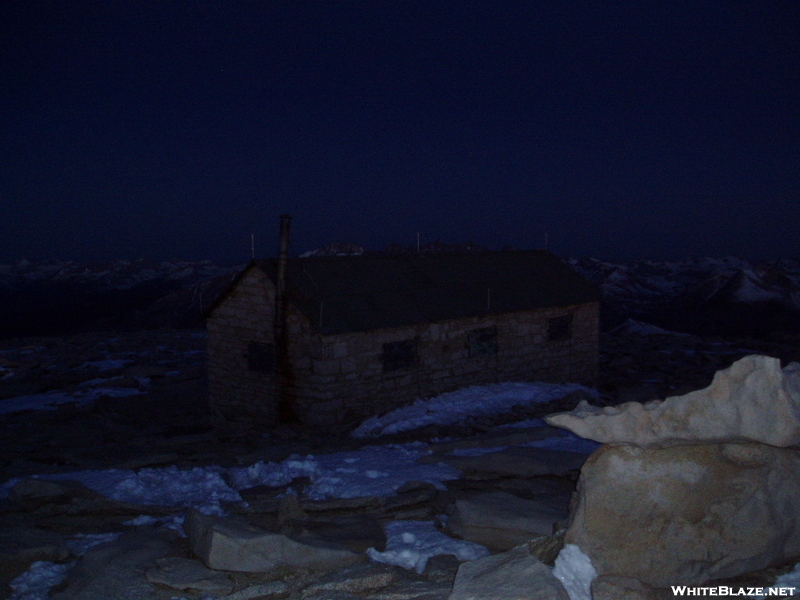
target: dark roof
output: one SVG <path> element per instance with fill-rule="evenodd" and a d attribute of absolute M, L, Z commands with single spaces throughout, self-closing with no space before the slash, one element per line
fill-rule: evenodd
<path fill-rule="evenodd" d="M 551 253 L 539 250 L 403 256 L 359 256 L 296 258 L 289 259 L 287 267 L 288 300 L 300 309 L 320 332 L 327 335 L 458 319 L 599 301 L 601 295 L 590 283 Z M 277 259 L 253 262 L 274 281 L 277 273 Z"/>

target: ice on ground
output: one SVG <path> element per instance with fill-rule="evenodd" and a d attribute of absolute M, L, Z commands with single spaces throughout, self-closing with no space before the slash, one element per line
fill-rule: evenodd
<path fill-rule="evenodd" d="M 242 497 L 223 480 L 225 469 L 218 467 L 200 467 L 184 470 L 171 466 L 159 469 L 149 468 L 137 471 L 114 469 L 82 471 L 36 476 L 43 479 L 77 481 L 111 499 L 129 504 L 193 507 L 207 514 L 223 515 L 222 502 L 242 502 Z M 12 479 L 4 484 L 0 490 L 0 497 L 7 496 L 8 492 L 20 479 Z"/>
<path fill-rule="evenodd" d="M 553 575 L 561 581 L 571 600 L 592 600 L 591 589 L 591 583 L 597 577 L 597 573 L 588 556 L 582 552 L 578 546 L 573 544 L 566 544 L 556 559 L 553 571 Z"/>
<path fill-rule="evenodd" d="M 309 477 L 310 483 L 303 493 L 312 499 L 368 497 L 372 496 L 385 497 L 393 495 L 400 486 L 412 481 L 424 481 L 443 489 L 442 481 L 457 479 L 460 475 L 459 471 L 447 465 L 416 463 L 417 459 L 427 454 L 427 444 L 412 444 L 365 447 L 359 450 L 324 455 L 300 457 L 295 455 L 279 463 L 269 463 L 259 462 L 247 468 L 230 468 L 228 478 L 232 486 L 239 490 L 260 485 L 275 487 L 287 485 L 297 477 Z"/>
<path fill-rule="evenodd" d="M 238 490 L 261 485 L 276 487 L 287 485 L 298 477 L 306 477 L 311 481 L 302 493 L 310 499 L 347 498 L 375 496 L 385 497 L 393 495 L 400 486 L 412 481 L 428 482 L 443 490 L 443 481 L 456 479 L 461 475 L 458 470 L 443 464 L 416 463 L 417 459 L 427 453 L 427 444 L 416 444 L 368 447 L 359 450 L 326 455 L 301 457 L 296 455 L 277 463 L 258 462 L 249 467 L 227 469 L 213 466 L 182 470 L 175 466 L 160 468 L 146 468 L 138 471 L 114 469 L 84 471 L 36 476 L 52 480 L 75 480 L 111 499 L 131 504 L 193 507 L 207 514 L 223 515 L 223 502 L 243 502 Z M 13 479 L 0 486 L 0 497 L 5 497 L 19 479 Z"/>
<path fill-rule="evenodd" d="M 27 571 L 16 578 L 9 583 L 13 593 L 8 600 L 48 600 L 50 588 L 62 583 L 66 579 L 68 572 L 75 563 L 56 563 L 48 561 L 35 561 Z"/>
<path fill-rule="evenodd" d="M 454 539 L 437 530 L 431 521 L 392 521 L 385 524 L 387 540 L 385 551 L 380 552 L 371 547 L 366 554 L 374 561 L 398 566 L 415 571 L 419 574 L 423 573 L 429 559 L 438 555 L 453 555 L 461 561 L 474 560 L 489 555 L 488 549 L 481 545 L 466 541 Z"/>
<path fill-rule="evenodd" d="M 561 435 L 531 442 L 521 445 L 525 447 L 539 448 L 584 454 L 591 454 L 601 446 L 601 443 L 586 439 L 564 430 Z"/>
<path fill-rule="evenodd" d="M 116 370 L 124 368 L 125 366 L 134 362 L 133 360 L 125 359 L 107 359 L 109 360 L 93 361 L 88 361 L 82 364 L 80 368 L 95 368 L 100 371 L 105 371 Z"/>
<path fill-rule="evenodd" d="M 37 561 L 32 563 L 28 570 L 13 580 L 9 584 L 13 592 L 9 600 L 48 600 L 50 588 L 62 583 L 66 578 L 70 569 L 75 565 L 75 561 L 68 563 L 56 563 L 48 561 Z M 120 532 L 100 534 L 79 534 L 66 540 L 66 545 L 75 556 L 83 556 L 91 548 L 98 545 L 116 540 L 122 534 Z"/>
<path fill-rule="evenodd" d="M 182 470 L 174 466 L 133 470 L 109 469 L 34 476 L 45 479 L 76 480 L 111 499 L 132 504 L 197 508 L 207 514 L 224 514 L 223 502 L 242 502 L 239 490 L 259 485 L 284 486 L 301 477 L 308 477 L 308 483 L 301 493 L 311 499 L 391 496 L 405 483 L 424 480 L 442 489 L 445 481 L 459 479 L 460 471 L 444 464 L 417 463 L 417 459 L 430 453 L 428 444 L 418 442 L 413 444 L 369 446 L 357 450 L 323 455 L 293 456 L 279 462 L 259 462 L 249 467 L 226 468 L 211 466 Z M 520 404 L 546 402 L 585 388 L 575 385 L 531 384 L 513 383 L 472 387 L 411 406 L 365 422 L 360 429 L 364 436 L 418 428 L 431 423 L 451 424 L 469 417 L 504 413 Z M 485 547 L 449 537 L 438 531 L 431 522 L 400 521 L 386 526 L 388 540 L 385 552 L 369 551 L 373 560 L 399 565 L 421 572 L 430 557 L 450 553 L 463 561 L 476 559 L 489 554 Z M 14 600 L 45 600 L 49 586 L 37 589 L 34 584 L 65 570 L 64 566 L 50 563 L 33 568 L 16 584 Z M 560 436 L 533 442 L 537 447 L 576 450 L 576 437 L 564 431 Z M 143 514 L 130 524 L 158 523 L 163 526 L 180 529 L 180 514 L 158 519 Z M 562 552 L 561 569 L 568 573 L 585 573 L 590 567 Z M 30 408 L 46 408 L 59 394 L 41 394 L 38 402 L 31 402 Z M 19 479 L 13 479 L 0 486 L 0 498 L 5 497 Z M 542 421 L 526 421 L 522 426 L 542 426 Z M 77 400 L 75 396 L 60 394 L 66 402 Z M 91 542 L 75 539 L 74 544 Z"/>
<path fill-rule="evenodd" d="M 120 537 L 121 532 L 108 532 L 110 533 L 92 534 L 78 534 L 65 541 L 65 543 L 72 553 L 77 556 L 84 556 L 88 550 L 98 545 L 114 541 Z"/>
<path fill-rule="evenodd" d="M 563 436 L 556 436 L 517 445 L 517 447 L 539 448 L 567 452 L 572 452 L 580 454 L 591 454 L 603 444 L 591 440 L 587 440 L 569 432 L 564 432 L 570 434 Z M 488 447 L 464 448 L 454 450 L 448 454 L 454 456 L 481 456 L 507 450 L 510 446 L 494 446 Z"/>
<path fill-rule="evenodd" d="M 294 480 L 301 477 L 306 477 L 313 481 L 319 475 L 319 464 L 313 455 L 302 457 L 298 455 L 293 455 L 280 462 L 269 462 L 259 461 L 248 467 L 232 468 L 228 471 L 228 480 L 235 489 L 245 489 L 261 485 L 269 487 L 278 487 L 290 484 Z"/>
<path fill-rule="evenodd" d="M 38 476 L 47 479 L 73 479 L 112 499 L 130 504 L 193 507 L 207 514 L 223 514 L 222 502 L 242 502 L 239 490 L 261 485 L 276 487 L 287 485 L 297 478 L 306 477 L 310 481 L 302 492 L 311 499 L 348 498 L 393 495 L 400 486 L 413 481 L 428 482 L 442 489 L 442 482 L 459 478 L 461 472 L 445 464 L 417 463 L 419 458 L 428 454 L 428 446 L 420 441 L 414 444 L 369 446 L 353 451 L 314 456 L 294 455 L 280 462 L 258 462 L 248 467 L 226 468 L 212 466 L 183 470 L 174 467 L 142 469 L 138 471 L 111 469 Z M 362 433 L 396 431 L 402 427 L 415 428 L 431 422 L 450 423 L 480 414 L 500 413 L 525 402 L 544 402 L 584 388 L 573 384 L 506 383 L 487 386 L 475 386 L 407 407 L 365 422 L 360 429 Z M 596 448 L 566 431 L 559 436 L 530 443 L 534 447 L 590 452 Z M 0 486 L 0 498 L 7 496 L 10 489 L 18 480 L 11 480 Z M 48 401 L 60 395 L 42 394 Z M 69 402 L 73 396 L 61 395 Z M 539 420 L 525 422 L 540 424 Z"/>
<path fill-rule="evenodd" d="M 692 337 L 691 334 L 676 332 L 664 329 L 654 325 L 632 319 L 627 319 L 626 321 L 612 330 L 612 333 L 646 336 L 655 335 L 666 335 L 680 337 Z"/>
<path fill-rule="evenodd" d="M 419 400 L 411 405 L 399 408 L 381 416 L 375 416 L 366 420 L 351 433 L 356 438 L 374 437 L 408 431 L 431 425 L 449 425 L 461 423 L 467 419 L 508 413 L 515 407 L 546 403 L 579 391 L 595 394 L 593 390 L 577 384 L 560 384 L 508 382 L 481 386 L 472 386 L 444 394 L 428 400 Z"/>

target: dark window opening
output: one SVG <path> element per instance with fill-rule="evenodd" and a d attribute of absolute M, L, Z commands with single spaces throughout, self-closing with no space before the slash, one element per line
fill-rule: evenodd
<path fill-rule="evenodd" d="M 564 316 L 555 317 L 550 319 L 548 329 L 548 341 L 560 341 L 570 339 L 572 335 L 572 315 L 562 315 Z"/>
<path fill-rule="evenodd" d="M 248 370 L 253 372 L 266 373 L 274 373 L 276 360 L 275 348 L 274 344 L 254 342 L 249 342 L 247 348 L 246 356 L 248 365 Z"/>
<path fill-rule="evenodd" d="M 417 341 L 414 339 L 401 341 L 383 344 L 383 372 L 389 372 L 412 368 L 418 364 Z"/>
<path fill-rule="evenodd" d="M 468 357 L 489 356 L 493 356 L 497 354 L 498 345 L 497 344 L 497 328 L 493 326 L 470 331 L 467 334 Z"/>

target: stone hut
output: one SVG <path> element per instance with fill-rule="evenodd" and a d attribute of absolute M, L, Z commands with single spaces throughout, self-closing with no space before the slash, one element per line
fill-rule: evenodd
<path fill-rule="evenodd" d="M 568 381 L 590 383 L 596 377 L 599 327 L 599 294 L 593 286 L 548 251 L 505 251 L 401 256 L 333 256 L 250 262 L 211 310 L 207 321 L 209 394 L 212 409 L 228 420 L 241 420 L 264 427 L 286 419 L 321 427 L 348 428 L 366 417 L 385 412 L 420 398 L 430 397 L 465 386 L 503 381 Z"/>

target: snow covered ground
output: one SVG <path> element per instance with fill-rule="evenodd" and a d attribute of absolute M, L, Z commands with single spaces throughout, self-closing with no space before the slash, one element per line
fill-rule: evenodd
<path fill-rule="evenodd" d="M 42 479 L 67 479 L 76 480 L 114 500 L 142 505 L 175 506 L 175 515 L 157 518 L 144 514 L 130 521 L 130 525 L 155 524 L 180 531 L 185 508 L 194 507 L 208 514 L 225 514 L 225 504 L 242 502 L 241 490 L 260 485 L 285 486 L 300 476 L 309 482 L 298 492 L 312 499 L 390 496 L 409 481 L 425 481 L 443 489 L 446 481 L 460 478 L 460 472 L 445 464 L 416 462 L 430 453 L 430 444 L 423 442 L 401 444 L 366 445 L 359 449 L 318 455 L 293 455 L 279 462 L 260 461 L 245 467 L 210 466 L 181 469 L 174 466 L 133 470 L 109 469 L 38 475 Z M 354 436 L 363 440 L 385 434 L 409 431 L 430 425 L 452 425 L 470 418 L 507 413 L 515 406 L 549 402 L 584 388 L 579 386 L 532 383 L 507 383 L 471 387 L 414 404 L 366 421 L 354 432 Z M 429 558 L 441 554 L 452 554 L 463 560 L 473 560 L 489 554 L 488 550 L 476 544 L 452 538 L 440 532 L 431 521 L 394 521 L 386 524 L 387 545 L 383 553 L 371 548 L 367 553 L 372 560 L 422 572 Z M 63 581 L 72 565 L 38 562 L 12 583 L 12 600 L 46 600 L 49 588 Z M 554 572 L 564 583 L 573 600 L 590 600 L 588 589 L 595 572 L 588 558 L 575 547 L 567 547 L 558 560 Z M 558 434 L 528 445 L 590 454 L 599 445 L 559 429 Z M 9 407 L 49 410 L 58 394 L 40 394 L 2 402 Z M 93 545 L 108 540 L 107 536 L 77 536 L 69 542 L 77 557 Z M 62 394 L 64 402 L 90 402 L 92 396 Z M 547 427 L 542 420 L 529 420 L 504 426 Z M 0 484 L 0 498 L 6 497 L 17 478 Z M 792 586 L 800 577 L 799 570 L 778 583 Z M 474 453 L 496 451 L 500 448 L 470 449 Z"/>
<path fill-rule="evenodd" d="M 162 525 L 180 530 L 184 508 L 193 507 L 209 514 L 225 514 L 225 502 L 243 502 L 238 491 L 259 485 L 280 486 L 289 484 L 300 476 L 311 481 L 301 492 L 313 499 L 389 496 L 409 481 L 424 481 L 444 489 L 444 482 L 460 477 L 459 471 L 445 464 L 421 463 L 416 461 L 429 453 L 429 444 L 422 442 L 404 444 L 368 445 L 356 450 L 316 455 L 293 455 L 280 462 L 257 462 L 249 466 L 228 468 L 213 466 L 179 469 L 174 466 L 133 470 L 108 469 L 35 476 L 46 479 L 67 479 L 76 480 L 112 499 L 142 505 L 176 506 L 173 518 L 161 519 Z M 455 424 L 467 418 L 507 412 L 512 406 L 548 402 L 583 388 L 575 385 L 509 383 L 472 387 L 415 404 L 367 421 L 355 433 L 361 438 L 416 429 L 432 424 Z M 398 565 L 421 573 L 430 557 L 447 552 L 467 561 L 488 554 L 488 550 L 476 544 L 451 538 L 438 531 L 432 522 L 397 521 L 386 524 L 387 546 L 385 552 L 369 551 L 373 560 Z M 14 600 L 38 600 L 46 598 L 47 590 L 65 577 L 67 570 L 64 565 L 38 563 L 14 583 Z M 557 436 L 536 442 L 536 446 L 589 453 L 597 446 L 564 431 Z M 51 409 L 56 394 L 41 394 L 2 403 L 12 407 Z M 13 479 L 0 485 L 0 497 L 7 497 L 10 489 L 19 480 Z M 64 395 L 63 401 L 84 402 L 92 398 Z M 157 521 L 143 514 L 131 524 Z M 525 426 L 547 426 L 541 421 L 526 421 Z"/>

